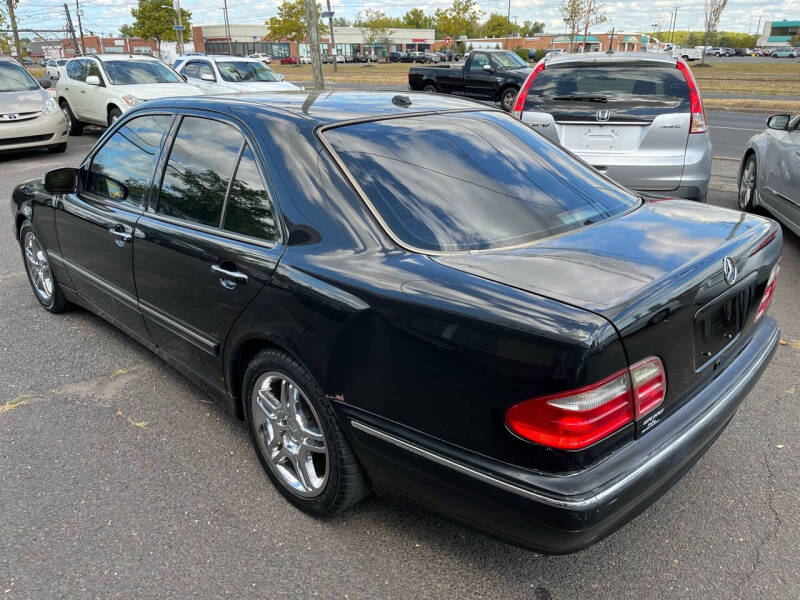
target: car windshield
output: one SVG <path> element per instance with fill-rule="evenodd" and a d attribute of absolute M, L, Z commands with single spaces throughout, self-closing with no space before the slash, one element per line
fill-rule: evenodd
<path fill-rule="evenodd" d="M 507 69 L 512 69 L 529 66 L 530 65 L 514 52 L 505 52 L 492 55 L 493 62 L 500 68 Z"/>
<path fill-rule="evenodd" d="M 19 65 L 12 63 L 0 62 L 0 92 L 10 92 L 17 91 L 34 90 L 39 87 L 35 79 L 29 73 L 26 69 Z"/>
<path fill-rule="evenodd" d="M 57 60 L 57 65 L 59 66 L 63 66 L 65 65 L 67 61 L 66 59 L 61 59 L 63 60 Z"/>
<path fill-rule="evenodd" d="M 130 60 L 126 61 L 107 61 L 102 64 L 112 84 L 117 85 L 151 84 L 164 83 L 184 83 L 183 79 L 170 68 L 157 61 L 141 61 Z"/>
<path fill-rule="evenodd" d="M 218 61 L 217 66 L 223 80 L 230 82 L 275 82 L 279 81 L 274 72 L 266 67 L 261 62 L 237 61 L 225 61 L 227 62 Z"/>
<path fill-rule="evenodd" d="M 608 180 L 516 119 L 497 111 L 485 112 L 451 113 L 365 122 L 332 128 L 321 133 L 363 192 L 366 199 L 389 230 L 402 243 L 421 252 L 461 252 L 521 245 L 596 223 L 626 211 L 639 203 L 638 197 Z"/>

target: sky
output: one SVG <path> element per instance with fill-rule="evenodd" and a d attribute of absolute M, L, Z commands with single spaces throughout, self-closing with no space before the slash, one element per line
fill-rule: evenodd
<path fill-rule="evenodd" d="M 592 28 L 593 32 L 610 31 L 613 26 L 617 31 L 634 32 L 651 32 L 655 23 L 661 31 L 668 28 L 672 13 L 677 5 L 677 30 L 701 30 L 703 26 L 703 0 L 661 0 L 631 1 L 605 1 L 608 22 Z M 762 26 L 765 20 L 800 19 L 800 0 L 728 0 L 719 28 L 723 30 L 755 33 L 761 15 Z M 136 0 L 80 0 L 84 33 L 89 31 L 103 35 L 116 35 L 119 25 L 132 22 L 130 9 L 136 6 Z M 438 8 L 445 8 L 451 3 L 446 0 L 384 0 L 377 2 L 369 0 L 331 0 L 331 7 L 337 15 L 352 19 L 358 11 L 368 7 L 381 9 L 391 16 L 401 16 L 411 8 L 420 7 L 430 15 Z M 19 0 L 17 15 L 20 28 L 47 29 L 61 29 L 64 23 L 63 0 Z M 546 32 L 560 33 L 564 31 L 558 8 L 559 0 L 511 0 L 511 17 L 521 23 L 526 20 L 546 22 Z M 261 23 L 276 13 L 276 7 L 280 0 L 228 0 L 230 23 Z M 193 25 L 223 23 L 222 0 L 183 0 L 182 7 L 191 11 Z M 479 4 L 487 15 L 493 12 L 507 14 L 509 0 L 480 0 Z M 75 0 L 67 0 L 75 22 Z"/>

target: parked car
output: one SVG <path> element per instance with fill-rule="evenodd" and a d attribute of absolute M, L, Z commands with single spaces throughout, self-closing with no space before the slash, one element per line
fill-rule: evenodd
<path fill-rule="evenodd" d="M 354 55 L 354 59 L 356 63 L 366 63 L 369 61 L 369 57 L 366 55 L 362 53 L 358 53 Z"/>
<path fill-rule="evenodd" d="M 702 59 L 702 53 L 700 49 L 692 47 L 680 46 L 673 46 L 671 49 L 670 54 L 673 58 L 682 59 L 688 62 Z"/>
<path fill-rule="evenodd" d="M 746 145 L 739 173 L 738 200 L 740 210 L 751 210 L 758 206 L 767 210 L 797 235 L 800 235 L 800 153 L 800 116 L 792 117 L 788 114 L 778 114 L 770 117 L 767 121 L 767 128 L 762 132 L 752 137 Z"/>
<path fill-rule="evenodd" d="M 311 56 L 303 56 L 299 57 L 299 64 L 312 64 L 312 61 Z"/>
<path fill-rule="evenodd" d="M 285 56 L 280 59 L 280 64 L 284 65 L 288 65 L 299 64 L 299 61 L 297 57 L 292 55 L 288 55 L 290 56 Z"/>
<path fill-rule="evenodd" d="M 265 64 L 269 65 L 272 61 L 272 57 L 269 54 L 255 53 L 248 56 L 251 58 L 259 60 Z"/>
<path fill-rule="evenodd" d="M 409 89 L 426 92 L 463 95 L 470 98 L 500 102 L 503 109 L 510 112 L 517 93 L 531 72 L 530 65 L 514 52 L 504 50 L 477 50 L 469 53 L 466 62 L 462 64 L 450 64 L 442 66 L 411 67 L 409 73 Z"/>
<path fill-rule="evenodd" d="M 774 58 L 797 58 L 798 54 L 797 49 L 793 48 L 782 48 L 774 51 L 770 54 Z"/>
<path fill-rule="evenodd" d="M 387 62 L 401 62 L 401 58 L 403 57 L 403 52 L 391 51 L 387 53 Z"/>
<path fill-rule="evenodd" d="M 418 51 L 411 51 L 406 54 L 410 62 L 421 63 L 427 62 L 425 59 L 425 53 Z"/>
<path fill-rule="evenodd" d="M 427 52 L 423 52 L 423 54 L 421 62 L 430 64 L 431 63 L 437 63 L 441 62 L 441 56 L 437 53 Z"/>
<path fill-rule="evenodd" d="M 414 61 L 414 55 L 411 55 L 413 54 L 409 52 L 405 52 L 400 54 L 399 62 L 404 63 L 413 63 Z"/>
<path fill-rule="evenodd" d="M 61 72 L 66 64 L 67 59 L 47 59 L 45 66 L 46 70 L 46 74 L 51 80 L 56 79 L 60 77 Z"/>
<path fill-rule="evenodd" d="M 187 78 L 185 79 L 207 94 L 238 93 L 289 90 L 299 90 L 297 86 L 284 80 L 284 75 L 275 73 L 260 60 L 256 59 L 227 56 L 206 56 L 193 58 L 180 66 L 179 73 Z"/>
<path fill-rule="evenodd" d="M 705 201 L 711 173 L 712 149 L 702 100 L 691 70 L 684 61 L 671 58 L 663 53 L 581 54 L 567 54 L 538 62 L 514 104 L 514 114 L 547 137 L 561 144 L 616 181 L 632 189 Z"/>
<path fill-rule="evenodd" d="M 108 126 L 133 106 L 150 99 L 162 97 L 201 95 L 202 91 L 184 81 L 174 70 L 153 57 L 112 54 L 97 54 L 68 60 L 56 85 L 56 95 L 58 103 L 67 118 L 71 135 L 80 135 L 86 124 Z"/>
<path fill-rule="evenodd" d="M 68 124 L 56 101 L 45 89 L 51 86 L 50 80 L 46 78 L 39 82 L 33 78 L 29 72 L 15 60 L 9 57 L 0 56 L 0 151 L 14 151 L 46 147 L 50 152 L 62 152 L 66 150 L 68 137 Z M 3 178 L 9 176 L 4 173 Z"/>
<path fill-rule="evenodd" d="M 720 56 L 724 56 L 728 57 L 733 55 L 735 51 L 731 48 L 719 47 L 712 47 L 706 51 L 706 55 L 711 55 L 719 57 Z"/>
<path fill-rule="evenodd" d="M 279 492 L 295 506 L 315 516 L 336 513 L 359 501 L 371 489 L 390 498 L 409 499 L 491 534 L 540 551 L 568 552 L 596 542 L 646 508 L 698 460 L 721 433 L 770 360 L 779 340 L 779 327 L 767 313 L 783 242 L 778 224 L 759 216 L 676 200 L 650 202 L 620 187 L 506 113 L 468 100 L 420 94 L 334 92 L 320 95 L 211 97 L 159 100 L 135 108 L 105 133 L 78 168 L 62 167 L 16 187 L 12 196 L 12 226 L 35 297 L 44 309 L 57 314 L 73 302 L 97 312 L 183 372 L 247 425 L 256 454 Z M 53 326 L 31 314 L 38 327 Z"/>
<path fill-rule="evenodd" d="M 749 56 L 753 55 L 753 50 L 752 50 L 748 48 L 735 48 L 734 51 L 734 56 Z"/>

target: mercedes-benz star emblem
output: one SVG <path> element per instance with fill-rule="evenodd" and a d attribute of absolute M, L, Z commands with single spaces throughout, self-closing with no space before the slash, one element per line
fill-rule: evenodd
<path fill-rule="evenodd" d="M 735 283 L 737 276 L 737 269 L 735 264 L 732 259 L 728 256 L 726 256 L 723 261 L 723 272 L 725 280 L 729 285 L 733 285 Z"/>

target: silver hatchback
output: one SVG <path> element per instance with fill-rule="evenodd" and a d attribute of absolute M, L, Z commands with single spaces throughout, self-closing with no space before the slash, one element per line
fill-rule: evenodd
<path fill-rule="evenodd" d="M 691 71 L 684 61 L 653 53 L 588 53 L 559 55 L 539 62 L 518 94 L 512 113 L 544 135 L 568 149 L 601 172 L 627 187 L 640 191 L 705 201 L 711 172 L 712 152 L 705 113 L 696 83 Z"/>

